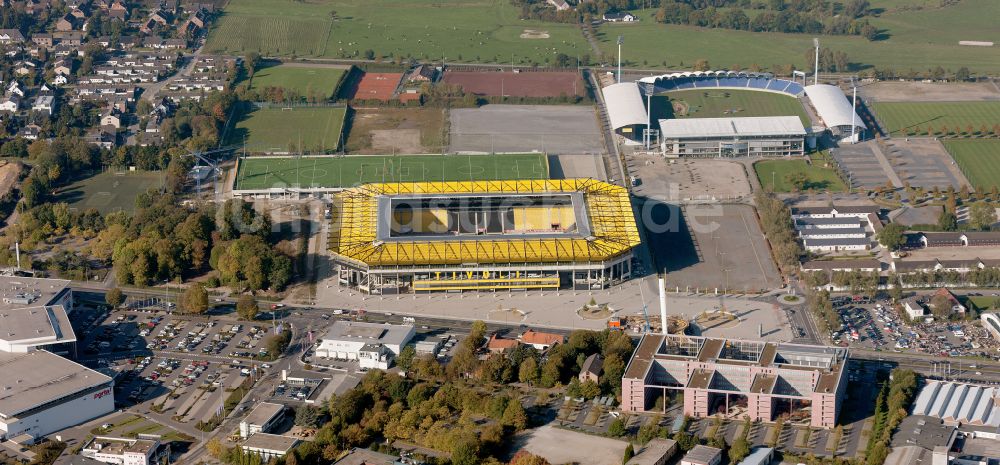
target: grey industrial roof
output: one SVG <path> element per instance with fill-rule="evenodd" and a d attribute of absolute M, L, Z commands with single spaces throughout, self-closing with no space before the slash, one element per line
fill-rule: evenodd
<path fill-rule="evenodd" d="M 654 438 L 647 443 L 640 452 L 629 460 L 625 465 L 655 465 L 663 463 L 663 458 L 672 456 L 677 451 L 677 443 L 673 440 L 661 438 Z"/>
<path fill-rule="evenodd" d="M 857 116 L 850 101 L 838 87 L 825 84 L 805 86 L 805 92 L 820 117 L 828 128 L 840 126 L 851 126 L 853 117 L 853 124 L 857 127 L 864 129 L 866 126 L 861 118 Z"/>
<path fill-rule="evenodd" d="M 849 234 L 856 235 L 858 234 L 865 235 L 865 229 L 859 226 L 855 227 L 835 228 L 816 228 L 800 229 L 799 232 L 802 237 L 831 235 L 840 235 Z"/>
<path fill-rule="evenodd" d="M 805 245 L 807 246 L 843 246 L 866 245 L 870 245 L 871 240 L 867 238 L 848 238 L 826 239 L 804 239 Z"/>
<path fill-rule="evenodd" d="M 257 449 L 262 450 L 286 452 L 300 442 L 298 438 L 287 436 L 264 433 L 259 432 L 250 436 L 242 445 L 244 449 Z"/>
<path fill-rule="evenodd" d="M 39 344 L 49 344 L 76 341 L 75 334 L 64 308 L 60 305 L 56 306 L 25 307 L 0 310 L 0 339 L 10 342 L 32 340 L 40 340 Z"/>
<path fill-rule="evenodd" d="M 660 119 L 659 123 L 662 137 L 667 138 L 736 137 L 748 137 L 797 135 L 804 136 L 806 133 L 801 121 L 797 116 L 778 116 L 774 117 L 711 118 Z"/>
<path fill-rule="evenodd" d="M 409 333 L 414 329 L 413 325 L 398 325 L 344 321 L 336 321 L 329 329 L 322 339 L 331 340 L 356 341 L 366 343 L 401 344 L 407 342 Z"/>
<path fill-rule="evenodd" d="M 263 425 L 265 424 L 277 415 L 284 409 L 284 405 L 266 402 L 258 404 L 242 421 L 250 425 Z"/>
<path fill-rule="evenodd" d="M 41 306 L 50 304 L 54 298 L 70 285 L 70 281 L 58 279 L 39 278 L 15 276 L 0 276 L 0 309 L 12 309 Z M 21 303 L 21 298 L 26 298 L 26 303 Z"/>
<path fill-rule="evenodd" d="M 384 454 L 366 449 L 355 448 L 349 454 L 333 464 L 335 465 L 393 465 L 399 460 L 396 456 Z"/>
<path fill-rule="evenodd" d="M 685 454 L 683 460 L 686 461 L 699 464 L 712 464 L 714 459 L 722 453 L 721 449 L 702 445 L 698 445 Z"/>
<path fill-rule="evenodd" d="M 35 351 L 27 353 L 12 353 L 0 352 L 0 372 L 6 374 L 0 378 L 0 415 L 11 417 L 46 403 L 112 382 L 111 378 L 69 360 L 46 351 Z"/>
<path fill-rule="evenodd" d="M 1000 427 L 1000 388 L 962 383 L 944 382 L 934 380 L 929 382 L 918 394 L 913 409 L 913 415 L 926 415 L 948 421 L 995 427 Z"/>
<path fill-rule="evenodd" d="M 647 112 L 638 85 L 634 82 L 623 82 L 604 87 L 602 91 L 606 105 L 609 121 L 612 129 L 618 129 L 626 126 L 647 124 Z"/>
<path fill-rule="evenodd" d="M 759 447 L 743 459 L 738 465 L 768 465 L 772 461 L 774 449 L 767 447 Z"/>

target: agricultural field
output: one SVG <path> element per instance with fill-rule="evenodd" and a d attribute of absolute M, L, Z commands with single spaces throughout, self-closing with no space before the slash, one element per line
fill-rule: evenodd
<path fill-rule="evenodd" d="M 935 134 L 948 132 L 966 133 L 970 125 L 974 134 L 981 131 L 983 126 L 989 131 L 993 131 L 994 126 L 1000 125 L 1000 101 L 988 102 L 875 102 L 870 106 L 883 126 L 883 130 L 890 133 L 927 134 L 928 129 L 933 129 Z"/>
<path fill-rule="evenodd" d="M 518 8 L 505 1 L 483 0 L 439 0 L 431 8 L 421 0 L 318 0 L 307 2 L 288 0 L 232 0 L 225 9 L 225 13 L 210 33 L 206 46 L 207 52 L 240 54 L 255 51 L 263 55 L 344 58 L 363 58 L 367 49 L 385 58 L 405 57 L 426 60 L 531 64 L 546 64 L 560 52 L 573 56 L 593 53 L 580 31 L 575 25 L 520 20 Z"/>
<path fill-rule="evenodd" d="M 286 108 L 275 107 L 254 110 L 242 113 L 227 138 L 229 144 L 234 145 L 246 144 L 247 150 L 255 152 L 276 152 L 283 153 L 301 151 L 308 153 L 320 153 L 337 150 L 341 145 L 343 124 L 346 112 L 345 107 L 304 107 Z"/>
<path fill-rule="evenodd" d="M 959 167 L 978 192 L 989 191 L 994 187 L 1000 187 L 1000 140 L 994 139 L 966 140 L 946 140 L 942 141 L 944 145 Z"/>
<path fill-rule="evenodd" d="M 279 87 L 297 92 L 299 95 L 307 97 L 314 95 L 319 99 L 326 100 L 334 96 L 347 70 L 340 67 L 318 65 L 312 66 L 293 63 L 270 66 L 257 70 L 251 81 L 251 88 L 258 91 L 268 87 Z"/>
<path fill-rule="evenodd" d="M 653 120 L 676 118 L 749 117 L 774 116 L 798 116 L 806 127 L 810 127 L 810 121 L 800 101 L 793 97 L 769 92 L 718 89 L 714 90 L 695 89 L 670 92 L 652 97 Z"/>
<path fill-rule="evenodd" d="M 347 187 L 365 183 L 396 182 L 483 180 L 510 179 L 546 179 L 549 175 L 547 157 L 543 154 L 509 154 L 505 155 L 432 155 L 281 157 L 250 157 L 240 159 L 234 190 L 265 189 L 278 186 L 324 187 L 328 188 Z"/>
<path fill-rule="evenodd" d="M 814 160 L 813 164 L 809 164 L 804 160 L 765 160 L 757 162 L 753 165 L 760 183 L 764 189 L 771 189 L 775 192 L 793 192 L 799 190 L 810 190 L 837 192 L 846 191 L 846 186 L 833 169 L 820 166 L 820 162 Z M 803 183 L 800 189 L 795 186 L 797 176 Z"/>
<path fill-rule="evenodd" d="M 105 171 L 88 178 L 77 181 L 70 185 L 59 189 L 55 197 L 55 202 L 67 202 L 72 209 L 80 212 L 93 208 L 104 214 L 121 211 L 131 214 L 135 212 L 135 200 L 138 195 L 150 189 L 163 187 L 165 180 L 165 172 L 137 171 L 133 172 L 125 171 L 118 172 L 112 171 Z"/>
<path fill-rule="evenodd" d="M 819 36 L 822 46 L 845 52 L 855 67 L 923 71 L 938 66 L 955 71 L 964 65 L 974 72 L 1000 73 L 1000 56 L 994 48 L 959 46 L 959 40 L 996 41 L 996 18 L 1000 16 L 1000 2 L 993 0 L 965 0 L 942 8 L 937 0 L 871 0 L 872 7 L 886 9 L 877 17 L 870 18 L 870 22 L 881 30 L 884 39 L 872 42 L 858 36 Z M 616 38 L 623 35 L 623 59 L 628 65 L 688 69 L 697 59 L 706 59 L 714 69 L 728 69 L 736 65 L 747 68 L 755 64 L 772 71 L 775 65 L 793 64 L 799 69 L 807 67 L 807 52 L 811 50 L 813 34 L 762 33 L 656 23 L 654 17 L 656 9 L 632 12 L 641 18 L 638 24 L 607 23 L 599 26 L 596 34 L 607 63 L 611 63 L 617 52 Z M 670 44 L 670 53 L 664 53 L 664 44 Z"/>

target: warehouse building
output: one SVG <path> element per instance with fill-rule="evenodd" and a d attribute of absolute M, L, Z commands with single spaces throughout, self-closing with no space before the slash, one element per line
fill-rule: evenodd
<path fill-rule="evenodd" d="M 274 426 L 280 422 L 283 417 L 284 409 L 283 405 L 274 403 L 264 402 L 257 405 L 240 423 L 240 436 L 245 439 L 256 433 L 262 432 L 266 433 L 270 433 Z"/>
<path fill-rule="evenodd" d="M 300 440 L 294 437 L 264 433 L 254 433 L 240 445 L 244 452 L 256 454 L 261 458 L 262 462 L 266 463 L 272 459 L 282 457 L 299 444 Z"/>
<path fill-rule="evenodd" d="M 662 155 L 668 157 L 779 157 L 804 155 L 806 131 L 800 119 L 794 116 L 772 117 L 706 118 L 664 119 L 659 120 Z"/>
<path fill-rule="evenodd" d="M 622 380 L 622 411 L 642 412 L 652 407 L 660 397 L 673 397 L 683 393 L 683 414 L 695 417 L 707 417 L 719 413 L 741 412 L 754 421 L 769 421 L 786 414 L 793 418 L 808 418 L 813 428 L 831 428 L 835 426 L 846 386 L 845 375 L 848 352 L 845 348 L 742 340 L 709 338 L 681 335 L 646 334 L 640 341 L 627 367 Z"/>
<path fill-rule="evenodd" d="M 159 463 L 161 458 L 169 454 L 169 448 L 161 447 L 160 436 L 154 435 L 139 434 L 136 438 L 119 438 L 98 436 L 86 443 L 80 451 L 82 456 L 94 459 L 107 464 L 124 465 L 153 465 Z"/>
<path fill-rule="evenodd" d="M 561 180 L 393 183 L 369 184 L 342 191 L 336 196 L 337 212 L 329 241 L 340 283 L 369 294 L 389 294 L 442 291 L 556 289 L 567 287 L 582 290 L 603 289 L 631 278 L 632 250 L 641 243 L 627 189 L 591 179 L 565 179 Z"/>
<path fill-rule="evenodd" d="M 109 377 L 47 351 L 37 350 L 23 353 L 0 352 L 0 372 L 5 373 L 0 379 L 0 440 L 5 439 L 28 443 L 49 434 L 107 414 L 114 411 L 113 380 Z"/>
<path fill-rule="evenodd" d="M 931 380 L 917 394 L 912 413 L 914 415 L 923 415 L 941 419 L 945 424 L 958 425 L 988 426 L 995 429 L 1000 427 L 1000 396 L 1000 388 L 992 386 L 986 386 L 963 383 Z"/>
<path fill-rule="evenodd" d="M 415 336 L 415 329 L 413 325 L 398 325 L 345 321 L 336 321 L 320 340 L 315 352 L 317 357 L 345 360 L 357 360 L 362 368 L 372 368 L 387 369 L 402 349 Z"/>

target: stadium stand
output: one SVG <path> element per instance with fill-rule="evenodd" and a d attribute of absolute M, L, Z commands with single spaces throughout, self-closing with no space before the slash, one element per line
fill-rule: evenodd
<path fill-rule="evenodd" d="M 604 87 L 602 90 L 611 127 L 618 134 L 633 140 L 637 140 L 642 137 L 642 131 L 647 125 L 647 113 L 639 85 L 633 82 L 623 82 Z"/>
<path fill-rule="evenodd" d="M 759 90 L 786 94 L 796 97 L 802 96 L 805 90 L 802 85 L 792 81 L 774 78 L 771 74 L 763 73 L 724 71 L 707 71 L 705 72 L 689 72 L 673 73 L 642 78 L 640 82 L 656 84 L 656 93 L 678 90 L 701 88 L 722 88 Z"/>
<path fill-rule="evenodd" d="M 862 133 L 867 129 L 863 121 L 855 112 L 851 103 L 838 87 L 824 84 L 805 86 L 805 93 L 820 118 L 828 129 L 838 135 L 850 135 L 852 123 Z"/>

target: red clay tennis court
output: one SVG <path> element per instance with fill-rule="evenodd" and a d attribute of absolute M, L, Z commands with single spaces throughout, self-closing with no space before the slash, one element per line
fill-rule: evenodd
<path fill-rule="evenodd" d="M 403 76 L 401 73 L 365 73 L 357 83 L 351 98 L 361 100 L 373 100 L 388 101 L 392 99 L 393 95 Z"/>
<path fill-rule="evenodd" d="M 448 84 L 456 84 L 461 86 L 465 92 L 483 96 L 538 97 L 558 97 L 562 95 L 570 96 L 575 95 L 584 96 L 585 92 L 581 74 L 576 72 L 497 72 L 453 71 L 449 70 L 444 74 L 443 81 Z"/>

